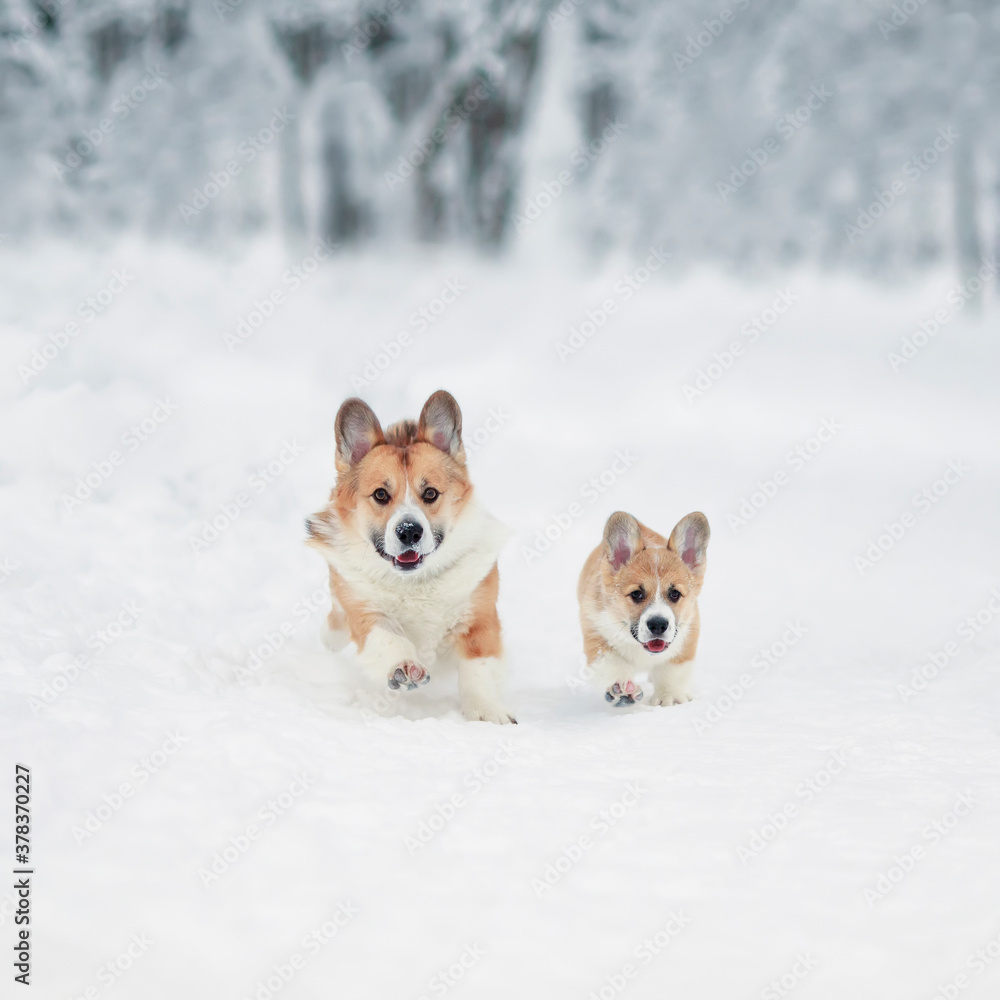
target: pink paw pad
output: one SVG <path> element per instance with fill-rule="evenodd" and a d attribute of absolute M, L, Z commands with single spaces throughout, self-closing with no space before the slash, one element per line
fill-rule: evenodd
<path fill-rule="evenodd" d="M 644 697 L 642 689 L 631 680 L 616 682 L 605 693 L 606 700 L 611 703 L 613 707 L 622 707 L 638 703 Z"/>
<path fill-rule="evenodd" d="M 411 661 L 406 661 L 395 668 L 388 678 L 388 686 L 394 690 L 402 688 L 410 691 L 430 681 L 429 675 L 423 667 Z"/>

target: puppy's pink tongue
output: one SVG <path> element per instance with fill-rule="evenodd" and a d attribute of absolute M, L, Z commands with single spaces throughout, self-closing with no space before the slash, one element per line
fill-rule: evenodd
<path fill-rule="evenodd" d="M 397 562 L 404 563 L 406 564 L 415 562 L 419 560 L 420 556 L 418 552 L 414 550 L 401 553 L 400 555 L 396 557 Z"/>
<path fill-rule="evenodd" d="M 645 644 L 646 648 L 650 651 L 656 652 L 661 651 L 666 648 L 667 644 L 663 639 L 654 639 L 649 641 Z"/>

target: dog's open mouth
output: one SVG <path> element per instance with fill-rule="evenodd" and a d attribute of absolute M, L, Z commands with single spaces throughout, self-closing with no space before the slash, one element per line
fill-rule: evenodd
<path fill-rule="evenodd" d="M 394 556 L 386 552 L 382 540 L 375 536 L 373 543 L 376 550 L 383 559 L 393 564 L 395 569 L 405 572 L 412 570 L 422 564 L 424 557 L 416 549 L 411 549 Z"/>
<path fill-rule="evenodd" d="M 664 651 L 671 643 L 661 638 L 653 638 L 645 642 L 642 641 L 639 636 L 639 628 L 638 623 L 633 622 L 630 629 L 634 639 L 642 645 L 648 652 L 657 653 Z"/>
<path fill-rule="evenodd" d="M 395 557 L 389 557 L 397 569 L 406 570 L 412 569 L 419 565 L 423 560 L 423 556 L 415 550 L 408 550 Z"/>
<path fill-rule="evenodd" d="M 371 540 L 374 547 L 380 556 L 385 560 L 391 563 L 398 571 L 407 572 L 413 570 L 422 565 L 427 555 L 433 554 L 443 541 L 443 532 L 434 529 L 433 534 L 435 545 L 433 550 L 429 553 L 422 554 L 416 549 L 408 549 L 394 556 L 386 552 L 385 548 L 384 537 L 377 534 L 372 535 Z"/>

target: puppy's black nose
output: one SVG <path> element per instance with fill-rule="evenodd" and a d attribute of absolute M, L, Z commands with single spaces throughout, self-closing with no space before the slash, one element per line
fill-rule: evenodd
<path fill-rule="evenodd" d="M 413 546 L 417 544 L 421 538 L 423 533 L 423 528 L 418 523 L 410 521 L 402 521 L 397 525 L 396 532 L 397 537 L 404 546 Z"/>
<path fill-rule="evenodd" d="M 653 636 L 661 636 L 666 632 L 669 627 L 669 622 L 665 617 L 659 616 L 649 617 L 646 623 L 646 627 Z"/>

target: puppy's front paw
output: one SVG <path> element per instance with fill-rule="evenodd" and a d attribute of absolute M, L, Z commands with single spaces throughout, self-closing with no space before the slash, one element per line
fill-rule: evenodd
<path fill-rule="evenodd" d="M 407 660 L 397 665 L 388 677 L 388 686 L 394 690 L 402 688 L 412 690 L 428 682 L 430 677 L 426 670 L 416 662 Z"/>
<path fill-rule="evenodd" d="M 644 696 L 643 690 L 630 680 L 616 683 L 606 690 L 605 697 L 615 708 L 635 704 L 642 700 Z"/>
<path fill-rule="evenodd" d="M 654 692 L 649 704 L 656 706 L 669 706 L 683 704 L 693 700 L 693 695 L 684 691 L 660 690 Z"/>

